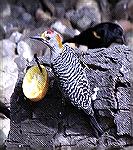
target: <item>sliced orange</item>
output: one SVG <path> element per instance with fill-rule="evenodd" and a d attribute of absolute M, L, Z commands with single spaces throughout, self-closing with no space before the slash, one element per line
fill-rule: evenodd
<path fill-rule="evenodd" d="M 31 100 L 35 102 L 38 101 L 42 100 L 46 94 L 48 89 L 48 74 L 45 67 L 42 65 L 40 65 L 42 69 L 42 73 L 40 70 L 38 66 L 36 65 L 37 66 L 32 66 L 26 73 L 24 77 L 22 86 L 24 95 Z"/>

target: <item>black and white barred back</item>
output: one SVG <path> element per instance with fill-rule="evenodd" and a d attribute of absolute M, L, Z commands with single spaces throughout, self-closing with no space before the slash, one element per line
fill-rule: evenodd
<path fill-rule="evenodd" d="M 64 52 L 57 57 L 53 62 L 53 66 L 54 72 L 58 79 L 59 79 L 59 83 L 65 96 L 68 97 L 73 105 L 84 110 L 88 112 L 88 114 L 93 115 L 94 113 L 91 104 L 91 100 L 89 92 L 90 87 L 89 86 L 87 77 L 85 72 L 79 61 L 79 59 L 72 48 L 65 44 L 64 47 Z"/>
<path fill-rule="evenodd" d="M 80 63 L 80 61 L 78 57 L 75 53 L 73 49 L 71 48 L 66 44 L 63 45 L 62 43 L 62 39 L 61 35 L 57 33 L 58 32 L 51 30 L 49 30 L 42 33 L 41 36 L 36 36 L 32 37 L 32 39 L 36 39 L 41 41 L 50 48 L 51 52 L 51 56 L 52 68 L 56 77 L 57 77 L 60 85 L 58 86 L 61 88 L 62 92 L 66 98 L 69 98 L 70 102 L 75 106 L 82 109 L 88 116 L 89 121 L 96 130 L 98 131 L 99 135 L 102 135 L 104 133 L 102 129 L 98 123 L 94 115 L 94 113 L 91 102 L 91 97 L 89 93 L 89 89 L 90 89 L 87 77 L 85 72 L 83 68 Z"/>

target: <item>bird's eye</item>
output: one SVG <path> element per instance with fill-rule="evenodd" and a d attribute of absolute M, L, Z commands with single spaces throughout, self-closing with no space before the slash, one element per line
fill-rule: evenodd
<path fill-rule="evenodd" d="M 46 40 L 50 40 L 50 37 L 46 36 L 46 38 L 45 36 Z"/>

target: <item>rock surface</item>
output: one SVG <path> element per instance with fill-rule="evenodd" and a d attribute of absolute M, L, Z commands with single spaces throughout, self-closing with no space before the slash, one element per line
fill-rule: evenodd
<path fill-rule="evenodd" d="M 10 99 L 11 101 L 11 111 L 12 115 L 11 122 L 11 128 L 6 145 L 9 150 L 28 149 L 50 149 L 73 150 L 77 149 L 81 150 L 92 149 L 96 149 L 100 150 L 109 149 L 133 149 L 133 143 L 132 139 L 133 135 L 133 103 L 132 99 L 133 95 L 133 37 L 132 30 L 133 26 L 132 19 L 132 0 L 113 0 L 66 0 L 37 0 L 35 4 L 33 0 L 26 1 L 24 0 L 7 0 L 3 1 L 0 1 L 0 19 L 2 20 L 0 23 L 0 56 L 1 60 L 0 67 L 0 102 L 5 103 L 6 106 L 10 107 Z M 129 49 L 127 47 L 118 45 L 105 49 L 99 49 L 89 50 L 85 47 L 80 45 L 78 50 L 76 51 L 81 59 L 88 63 L 86 70 L 91 87 L 90 93 L 94 104 L 96 114 L 98 121 L 103 128 L 108 133 L 99 139 L 97 138 L 97 134 L 92 128 L 83 112 L 79 111 L 70 104 L 63 100 L 55 80 L 48 67 L 47 66 L 50 78 L 50 84 L 49 91 L 45 99 L 37 103 L 32 103 L 24 97 L 21 86 L 23 77 L 27 66 L 36 64 L 35 60 L 32 60 L 35 53 L 39 56 L 40 63 L 46 63 L 50 64 L 50 51 L 41 43 L 36 41 L 32 41 L 28 38 L 38 34 L 50 27 L 51 27 L 60 32 L 64 38 L 72 37 L 74 35 L 78 34 L 87 27 L 93 26 L 94 24 L 105 21 L 113 21 L 112 19 L 118 20 L 120 25 L 124 28 Z M 7 135 L 2 128 L 0 135 L 0 149 Z M 0 123 L 6 124 L 7 120 L 0 115 Z M 8 126 L 5 126 L 7 132 L 9 130 Z M 80 52 L 85 53 L 86 54 L 82 56 Z M 16 82 L 16 87 L 14 90 L 15 84 Z"/>
<path fill-rule="evenodd" d="M 13 94 L 11 98 L 11 130 L 8 139 L 6 143 L 8 149 L 13 150 L 16 148 L 21 147 L 25 148 L 26 147 L 33 149 L 41 149 L 46 148 L 50 150 L 54 148 L 55 149 L 84 149 L 82 150 L 90 149 L 109 148 L 114 147 L 119 147 L 133 144 L 132 131 L 132 125 L 131 110 L 130 106 L 131 102 L 129 90 L 130 88 L 130 80 L 129 76 L 130 70 L 130 62 L 127 58 L 130 53 L 130 49 L 128 47 L 119 45 L 112 45 L 110 48 L 96 49 L 86 51 L 84 54 L 78 53 L 79 57 L 83 62 L 87 64 L 86 68 L 85 68 L 90 86 L 90 91 L 95 111 L 98 121 L 106 133 L 101 137 L 97 138 L 97 134 L 91 126 L 88 120 L 86 115 L 80 110 L 71 105 L 67 100 L 64 100 L 57 85 L 58 85 L 56 81 L 49 71 L 49 67 L 47 67 L 49 74 L 50 79 L 50 83 L 49 90 L 46 96 L 42 101 L 35 103 L 30 102 L 23 94 L 22 87 L 22 82 L 24 73 L 19 74 L 19 77 Z M 40 62 L 47 63 L 49 64 L 49 60 L 44 57 L 39 57 Z M 32 61 L 29 65 L 35 64 L 35 61 Z"/>

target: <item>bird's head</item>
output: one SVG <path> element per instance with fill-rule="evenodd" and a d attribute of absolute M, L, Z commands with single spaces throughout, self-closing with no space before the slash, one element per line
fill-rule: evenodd
<path fill-rule="evenodd" d="M 31 37 L 31 39 L 35 39 L 41 41 L 51 49 L 51 52 L 56 53 L 54 52 L 58 53 L 61 53 L 63 49 L 62 39 L 63 41 L 63 39 L 61 35 L 55 31 L 51 29 L 49 29 L 45 31 L 41 34 L 36 36 Z"/>
<path fill-rule="evenodd" d="M 118 24 L 110 22 L 103 22 L 105 23 L 101 23 L 93 27 L 93 34 L 96 39 L 100 40 L 105 44 L 106 42 L 107 46 L 108 46 L 114 42 L 114 43 L 125 44 L 126 44 L 126 42 L 124 36 L 124 32 L 122 28 Z"/>

